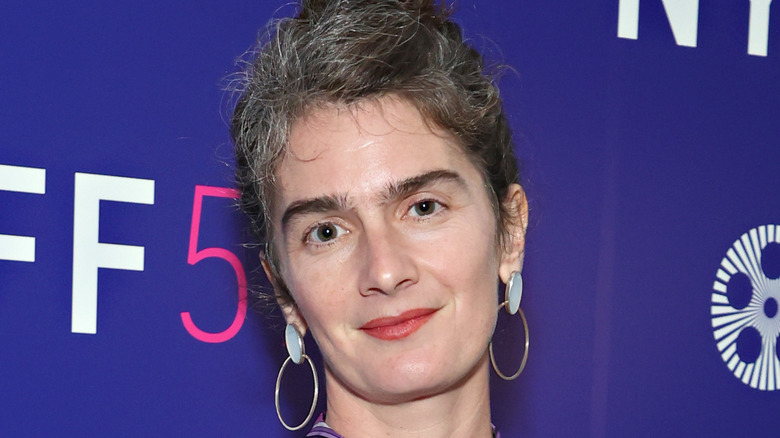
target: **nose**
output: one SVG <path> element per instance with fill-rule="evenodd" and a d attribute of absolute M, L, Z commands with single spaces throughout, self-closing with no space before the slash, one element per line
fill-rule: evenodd
<path fill-rule="evenodd" d="M 360 260 L 361 268 L 360 293 L 364 296 L 380 294 L 385 295 L 393 295 L 418 282 L 418 272 L 413 257 L 412 249 L 405 239 L 403 233 L 391 228 L 382 229 L 366 230 L 361 243 L 363 247 Z"/>

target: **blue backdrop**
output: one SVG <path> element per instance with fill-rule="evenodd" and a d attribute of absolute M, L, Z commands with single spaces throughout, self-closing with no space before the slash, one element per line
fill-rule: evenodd
<path fill-rule="evenodd" d="M 532 218 L 526 257 L 524 306 L 532 336 L 528 367 L 518 381 L 493 381 L 493 419 L 507 437 L 766 436 L 780 432 L 776 419 L 780 403 L 780 279 L 780 143 L 780 8 L 769 1 L 617 0 L 547 2 L 462 0 L 456 16 L 478 49 L 516 69 L 501 76 L 502 91 L 517 137 Z M 0 426 L 3 436 L 289 436 L 278 423 L 272 402 L 276 373 L 285 356 L 279 319 L 246 295 L 246 281 L 261 288 L 256 249 L 240 245 L 251 240 L 232 201 L 231 150 L 225 121 L 231 97 L 222 90 L 237 58 L 253 44 L 259 29 L 273 16 L 289 15 L 293 9 L 278 2 L 59 2 L 40 0 L 0 5 Z M 502 319 L 497 336 L 505 363 L 518 357 L 520 322 Z M 306 415 L 311 383 L 303 377 L 297 389 L 288 391 L 284 408 L 289 416 Z"/>

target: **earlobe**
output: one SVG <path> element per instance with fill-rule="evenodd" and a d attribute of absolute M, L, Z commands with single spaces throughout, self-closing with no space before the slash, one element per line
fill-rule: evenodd
<path fill-rule="evenodd" d="M 260 257 L 262 266 L 267 278 L 274 290 L 274 295 L 285 319 L 286 323 L 294 325 L 302 337 L 307 333 L 307 325 L 298 307 L 291 298 L 287 298 L 279 284 L 280 279 L 276 270 L 271 262 L 267 258 L 265 254 L 261 253 Z"/>
<path fill-rule="evenodd" d="M 508 189 L 505 197 L 502 201 L 503 206 L 508 215 L 506 219 L 507 234 L 499 267 L 499 275 L 502 282 L 506 283 L 509 279 L 513 272 L 522 270 L 524 258 L 525 238 L 528 222 L 528 202 L 523 188 L 518 184 L 511 184 Z"/>

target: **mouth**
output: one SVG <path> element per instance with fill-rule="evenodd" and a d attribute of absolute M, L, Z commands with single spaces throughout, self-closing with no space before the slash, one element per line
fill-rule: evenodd
<path fill-rule="evenodd" d="M 395 340 L 404 338 L 411 335 L 426 323 L 439 309 L 423 308 L 406 311 L 398 316 L 378 318 L 370 321 L 361 327 L 360 330 L 373 337 L 383 340 Z"/>

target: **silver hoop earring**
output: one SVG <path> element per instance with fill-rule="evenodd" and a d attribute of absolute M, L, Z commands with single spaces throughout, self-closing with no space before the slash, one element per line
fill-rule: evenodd
<path fill-rule="evenodd" d="M 310 357 L 305 354 L 304 342 L 300 334 L 293 324 L 287 324 L 285 331 L 285 338 L 289 357 L 284 362 L 278 374 L 275 389 L 275 404 L 277 416 L 284 427 L 289 430 L 294 431 L 298 430 L 304 427 L 312 418 L 317 404 L 319 388 L 318 387 L 318 376 L 314 365 Z M 287 365 L 291 361 L 297 364 L 301 364 L 304 360 L 307 361 L 312 371 L 314 384 L 314 391 L 313 400 L 308 414 L 305 420 L 297 426 L 291 426 L 286 423 L 282 417 L 280 409 L 280 387 L 282 376 Z"/>
<path fill-rule="evenodd" d="M 527 362 L 529 347 L 529 334 L 527 321 L 523 311 L 520 307 L 520 302 L 522 297 L 523 287 L 522 279 L 520 271 L 514 271 L 507 282 L 505 292 L 505 299 L 498 307 L 499 311 L 503 306 L 509 315 L 519 314 L 523 324 L 525 341 L 524 342 L 524 352 L 522 361 L 518 370 L 513 374 L 509 376 L 500 371 L 495 359 L 492 340 L 489 342 L 489 354 L 492 366 L 497 375 L 504 380 L 514 380 L 521 374 L 525 367 Z"/>

